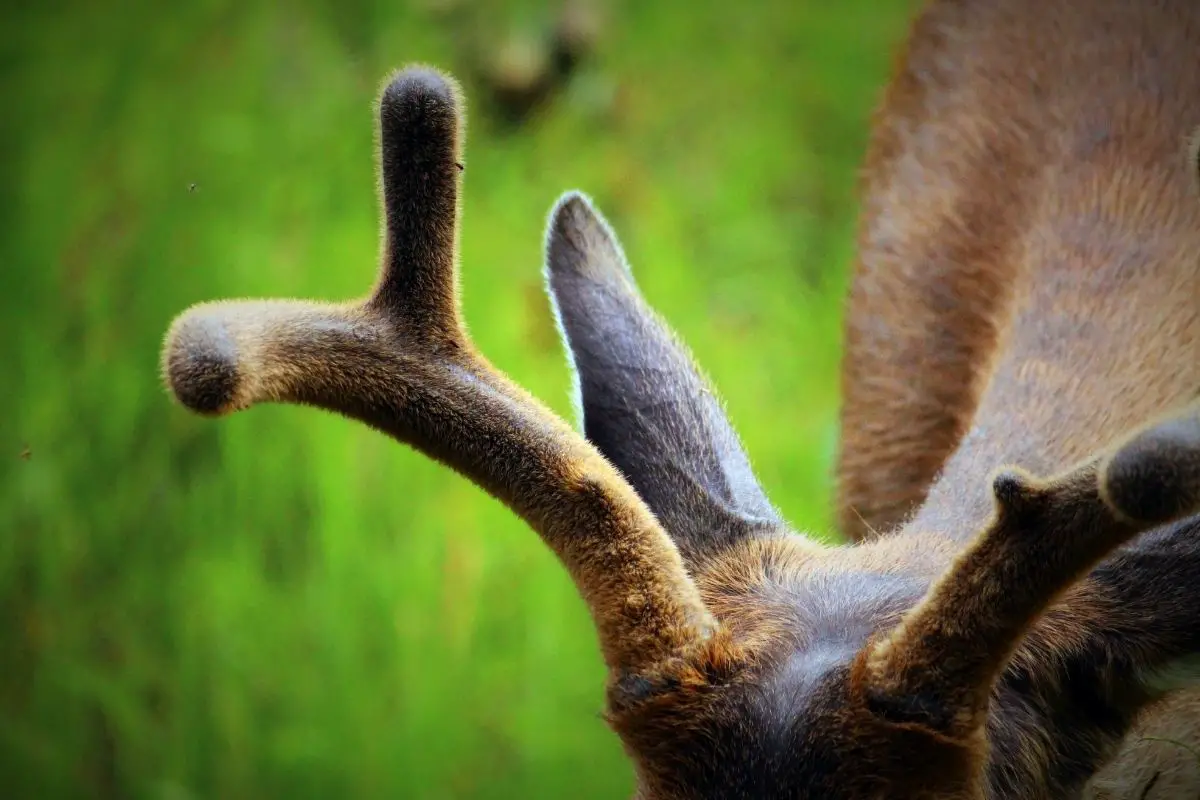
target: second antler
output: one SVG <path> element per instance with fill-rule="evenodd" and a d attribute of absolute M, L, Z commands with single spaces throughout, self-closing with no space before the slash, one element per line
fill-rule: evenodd
<path fill-rule="evenodd" d="M 958 737 L 981 731 L 992 688 L 1022 636 L 1062 593 L 1117 548 L 1144 532 L 1200 512 L 1200 405 L 1139 430 L 1106 452 L 1050 479 L 1040 479 L 1013 468 L 999 471 L 992 482 L 996 508 L 992 521 L 894 631 L 866 654 L 870 699 L 886 717 L 920 723 Z"/>

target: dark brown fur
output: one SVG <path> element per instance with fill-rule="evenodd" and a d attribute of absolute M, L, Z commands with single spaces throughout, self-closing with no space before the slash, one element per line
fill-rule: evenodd
<path fill-rule="evenodd" d="M 635 765 L 642 798 L 1047 798 L 1073 796 L 1113 755 L 1141 711 L 1158 698 L 1150 675 L 1200 651 L 1199 583 L 1200 425 L 1197 305 L 1200 200 L 1180 157 L 1200 92 L 1200 7 L 1175 3 L 950 0 L 934 3 L 920 21 L 877 121 L 867 172 L 863 249 L 852 318 L 848 419 L 862 421 L 865 445 L 848 435 L 843 488 L 871 505 L 866 518 L 893 521 L 919 503 L 908 525 L 855 546 L 826 548 L 792 533 L 767 499 L 713 391 L 683 345 L 641 297 L 613 232 L 583 196 L 569 193 L 554 207 L 547 233 L 547 284 L 578 379 L 583 434 L 574 431 L 488 364 L 468 340 L 459 316 L 455 266 L 462 117 L 454 83 L 423 67 L 401 72 L 384 90 L 380 105 L 385 244 L 380 280 L 366 301 L 335 306 L 291 301 L 205 303 L 175 320 L 163 351 L 165 377 L 177 398 L 196 412 L 218 415 L 268 401 L 314 404 L 361 420 L 459 471 L 518 512 L 561 559 L 591 611 L 609 672 L 608 717 Z M 907 451 L 918 464 L 906 472 L 895 469 Z"/>

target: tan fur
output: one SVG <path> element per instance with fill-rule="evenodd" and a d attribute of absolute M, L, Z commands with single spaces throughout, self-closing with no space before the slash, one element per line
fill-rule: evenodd
<path fill-rule="evenodd" d="M 338 305 L 289 300 L 203 303 L 176 319 L 163 346 L 164 378 L 177 399 L 194 412 L 216 416 L 271 401 L 313 405 L 358 419 L 461 473 L 517 512 L 559 557 L 592 614 L 609 675 L 606 717 L 629 753 L 645 800 L 946 798 L 953 800 L 1073 798 L 1114 755 L 1119 760 L 1092 785 L 1131 797 L 1185 780 L 1183 766 L 1159 746 L 1143 753 L 1130 727 L 1191 733 L 1163 679 L 1200 651 L 1200 516 L 1200 371 L 1197 303 L 1200 203 L 1180 155 L 1200 88 L 1200 7 L 1178 0 L 1143 5 L 1097 0 L 1084 10 L 1069 0 L 940 0 L 919 19 L 877 119 L 864 179 L 866 211 L 849 327 L 847 434 L 841 485 L 850 505 L 864 503 L 868 522 L 906 523 L 851 546 L 825 547 L 794 534 L 768 499 L 715 392 L 679 339 L 641 296 L 612 229 L 584 196 L 569 192 L 552 209 L 546 237 L 546 284 L 577 383 L 582 435 L 489 364 L 468 339 L 459 312 L 456 265 L 463 120 L 459 91 L 449 78 L 419 66 L 393 76 L 379 100 L 383 265 L 366 300 Z M 1148 774 L 1161 761 L 1171 775 Z"/>

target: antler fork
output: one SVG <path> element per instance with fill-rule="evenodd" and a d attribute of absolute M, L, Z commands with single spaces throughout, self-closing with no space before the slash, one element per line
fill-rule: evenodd
<path fill-rule="evenodd" d="M 415 66 L 393 76 L 379 101 L 384 239 L 381 274 L 373 292 L 363 301 L 337 305 L 290 300 L 217 302 L 194 306 L 174 321 L 162 354 L 165 379 L 177 399 L 192 411 L 209 415 L 226 414 L 263 402 L 307 403 L 365 422 L 460 472 L 509 506 L 535 529 L 564 564 L 593 614 L 605 660 L 616 677 L 643 674 L 709 640 L 717 627 L 685 570 L 678 551 L 644 503 L 600 453 L 547 408 L 492 367 L 473 346 L 462 324 L 457 286 L 457 225 L 463 120 L 459 90 L 451 79 L 430 69 Z"/>
<path fill-rule="evenodd" d="M 993 684 L 1026 631 L 1062 593 L 1117 548 L 1146 531 L 1187 518 L 1200 510 L 1200 404 L 1153 422 L 1099 454 L 1049 479 L 1039 479 L 1014 468 L 1001 469 L 994 477 L 995 512 L 991 522 L 899 626 L 867 652 L 867 674 L 871 684 L 872 702 L 891 717 L 920 721 L 955 735 L 981 730 Z"/>

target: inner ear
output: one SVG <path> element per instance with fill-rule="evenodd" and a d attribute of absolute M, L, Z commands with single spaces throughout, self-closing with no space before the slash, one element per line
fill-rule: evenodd
<path fill-rule="evenodd" d="M 641 297 L 617 239 L 603 218 L 580 193 L 564 195 L 551 214 L 546 245 L 546 278 L 561 332 L 574 364 L 585 435 L 619 468 L 664 525 L 689 563 L 702 560 L 746 537 L 778 529 L 783 523 L 763 491 L 717 396 L 681 341 Z"/>

